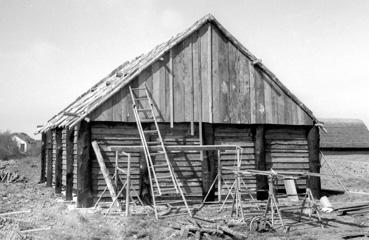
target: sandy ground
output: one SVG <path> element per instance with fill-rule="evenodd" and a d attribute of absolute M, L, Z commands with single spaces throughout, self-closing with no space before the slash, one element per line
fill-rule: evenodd
<path fill-rule="evenodd" d="M 27 233 L 22 233 L 24 239 L 145 239 L 180 239 L 180 232 L 168 227 L 171 223 L 188 221 L 186 217 L 176 217 L 157 221 L 151 216 L 144 215 L 134 216 L 127 218 L 121 215 L 111 215 L 107 217 L 102 216 L 105 210 L 76 209 L 74 203 L 67 203 L 62 200 L 63 196 L 54 194 L 53 189 L 46 188 L 44 184 L 38 184 L 39 176 L 39 158 L 28 158 L 20 160 L 0 161 L 0 168 L 20 174 L 29 180 L 25 183 L 0 183 L 0 235 L 2 227 L 1 219 L 6 219 L 6 224 L 12 224 L 19 233 L 28 229 L 42 228 L 44 230 Z M 248 236 L 249 239 L 341 239 L 342 235 L 351 233 L 368 232 L 369 220 L 368 215 L 356 216 L 338 216 L 334 213 L 322 215 L 328 224 L 324 229 L 316 224 L 305 224 L 298 227 L 292 227 L 290 233 L 284 233 L 280 231 L 269 233 L 250 233 L 245 225 L 234 228 Z M 344 156 L 329 157 L 329 162 L 342 177 L 343 183 L 351 190 L 369 192 L 369 158 L 365 156 L 358 156 L 349 158 Z M 347 194 L 330 195 L 329 200 L 337 206 L 347 203 L 363 201 L 369 201 L 369 195 L 353 194 Z M 229 212 L 218 214 L 213 207 L 206 207 L 197 214 L 203 218 L 216 218 L 229 217 Z M 342 189 L 335 178 L 323 178 L 322 183 L 323 188 L 334 189 Z M 11 212 L 13 211 L 30 211 L 22 214 L 16 214 L 1 218 L 1 213 Z M 322 173 L 330 173 L 326 165 L 323 165 Z M 210 239 L 224 239 L 216 236 L 211 236 Z M 195 239 L 194 235 L 188 239 Z"/>

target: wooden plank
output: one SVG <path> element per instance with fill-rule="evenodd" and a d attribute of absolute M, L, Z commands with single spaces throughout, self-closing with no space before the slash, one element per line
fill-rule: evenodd
<path fill-rule="evenodd" d="M 208 84 L 209 90 L 208 88 L 209 97 L 208 101 L 209 105 L 209 123 L 213 123 L 213 88 L 212 90 L 213 84 L 212 65 L 212 61 L 213 55 L 212 57 L 213 35 L 212 37 L 213 31 L 213 27 L 211 23 L 209 23 L 207 32 L 208 34 L 208 46 L 207 44 L 208 50 L 208 59 L 207 61 L 209 65 L 208 66 L 208 71 L 207 73 L 209 81 L 209 86 Z"/>
<path fill-rule="evenodd" d="M 174 82 L 174 121 L 179 122 L 189 121 L 192 119 L 193 109 L 193 105 L 192 101 L 193 95 L 191 94 L 192 88 L 192 76 L 191 45 L 191 39 L 187 38 L 173 48 L 173 60 Z"/>
<path fill-rule="evenodd" d="M 173 151 L 195 151 L 193 152 L 200 151 L 207 151 L 226 150 L 234 150 L 239 146 L 235 145 L 201 145 L 203 146 L 197 145 L 172 145 L 174 146 L 167 145 L 166 148 L 168 152 Z M 137 145 L 135 146 L 113 146 L 108 148 L 112 151 L 134 151 L 141 152 L 143 151 L 143 147 L 141 145 Z M 149 147 L 150 151 L 155 151 L 160 150 L 160 147 L 156 146 L 152 146 L 154 147 Z"/>
<path fill-rule="evenodd" d="M 91 147 L 91 134 L 90 127 L 88 123 L 82 120 L 79 127 L 78 138 L 78 166 L 77 171 L 78 177 L 77 184 L 78 182 L 77 203 L 77 207 L 82 208 L 91 207 L 92 205 L 91 181 L 91 177 L 90 173 L 91 167 L 90 155 Z"/>
<path fill-rule="evenodd" d="M 170 49 L 170 53 L 168 65 L 167 70 L 168 68 L 169 86 L 169 97 L 170 115 L 170 127 L 173 128 L 174 126 L 174 84 L 173 80 L 174 82 L 173 61 L 173 49 Z"/>
<path fill-rule="evenodd" d="M 256 67 L 255 70 L 255 89 L 256 117 L 256 123 L 257 123 L 261 124 L 266 122 L 266 115 L 264 91 L 264 82 L 260 71 L 261 70 Z"/>
<path fill-rule="evenodd" d="M 229 74 L 228 69 L 229 65 L 228 61 L 229 57 L 228 48 L 228 40 L 216 29 L 218 28 L 213 27 L 212 40 L 212 80 L 213 92 L 212 90 L 213 98 L 213 114 L 213 118 L 214 122 L 221 123 L 226 123 L 230 122 L 229 111 L 230 104 L 229 101 L 229 96 L 230 92 L 229 87 Z"/>
<path fill-rule="evenodd" d="M 256 114 L 257 116 L 256 109 L 257 102 L 256 99 L 256 91 L 255 74 L 255 70 L 253 65 L 251 61 L 249 61 L 249 69 L 250 87 L 250 100 L 249 98 L 250 104 L 250 117 L 251 119 L 250 123 L 256 123 Z"/>
<path fill-rule="evenodd" d="M 56 194 L 60 194 L 62 189 L 62 138 L 62 129 L 60 128 L 58 128 L 54 131 L 56 131 L 56 151 L 55 170 L 55 192 Z"/>
<path fill-rule="evenodd" d="M 264 76 L 262 75 L 263 76 L 264 88 L 264 93 L 265 111 L 265 122 L 268 123 L 272 124 L 275 123 L 273 112 L 272 93 L 272 89 L 269 82 L 264 80 Z"/>
<path fill-rule="evenodd" d="M 159 111 L 160 109 L 164 109 L 162 104 L 161 101 L 161 95 L 164 95 L 165 97 L 165 88 L 160 88 L 161 86 L 162 81 L 161 76 L 161 63 L 162 62 L 158 61 L 154 63 L 152 67 L 152 101 L 159 107 Z M 160 120 L 161 121 L 163 119 L 157 119 L 158 121 Z M 163 79 L 164 81 L 166 80 L 164 79 Z"/>
<path fill-rule="evenodd" d="M 123 117 L 122 119 L 123 113 L 122 114 L 123 109 L 122 105 L 123 97 L 123 92 L 124 91 L 120 90 L 111 97 L 111 101 L 112 103 L 111 109 L 112 113 L 110 121 L 123 121 Z"/>
<path fill-rule="evenodd" d="M 227 107 L 229 108 L 229 112 L 230 122 L 233 123 L 241 123 L 240 118 L 241 115 L 239 111 L 241 111 L 240 105 L 244 104 L 243 103 L 243 102 L 240 98 L 240 92 L 244 90 L 242 89 L 241 88 L 240 83 L 242 80 L 237 78 L 241 78 L 243 77 L 238 75 L 239 61 L 238 51 L 236 47 L 230 42 L 228 42 L 228 61 L 229 89 L 229 104 Z"/>
<path fill-rule="evenodd" d="M 200 107 L 201 101 L 200 97 L 201 89 L 200 81 L 201 75 L 201 64 L 200 59 L 201 61 L 200 48 L 200 42 L 198 34 L 199 34 L 197 30 L 193 35 L 192 38 L 192 63 L 193 89 L 193 121 L 199 121 L 200 111 Z"/>
<path fill-rule="evenodd" d="M 211 62 L 207 62 L 210 60 L 209 59 L 210 52 L 208 52 L 209 48 L 209 44 L 210 44 L 208 36 L 211 33 L 208 33 L 210 27 L 207 25 L 199 29 L 200 45 L 200 67 L 201 73 L 200 77 L 201 85 L 201 96 L 202 96 L 201 100 L 202 106 L 201 105 L 202 111 L 202 122 L 209 122 L 209 97 L 209 89 L 211 88 L 210 83 L 210 76 L 208 75 Z"/>
<path fill-rule="evenodd" d="M 286 95 L 284 95 L 284 119 L 285 117 L 284 123 L 287 124 L 293 124 L 293 112 L 291 99 Z"/>

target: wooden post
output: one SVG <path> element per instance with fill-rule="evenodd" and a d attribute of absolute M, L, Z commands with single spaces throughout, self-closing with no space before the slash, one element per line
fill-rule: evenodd
<path fill-rule="evenodd" d="M 74 129 L 67 129 L 66 140 L 66 200 L 72 200 L 73 198 L 73 182 L 74 172 L 73 174 L 74 168 Z"/>
<path fill-rule="evenodd" d="M 78 177 L 77 184 L 77 208 L 83 208 L 92 207 L 91 178 L 91 161 L 90 157 L 91 147 L 91 135 L 90 126 L 84 119 L 80 124 L 79 128 L 77 144 L 78 146 L 77 156 L 78 154 L 77 179 Z"/>
<path fill-rule="evenodd" d="M 206 158 L 203 162 L 202 165 L 202 169 L 203 177 L 202 175 L 203 187 L 203 192 L 204 196 L 208 191 L 216 176 L 216 169 L 217 163 L 216 158 L 217 158 L 214 153 L 214 151 L 207 151 L 206 154 Z M 214 132 L 213 125 L 211 124 L 205 124 L 204 127 L 203 138 L 204 136 L 204 144 L 207 145 L 214 145 Z M 205 201 L 211 201 L 214 199 L 215 193 L 214 188 L 208 196 L 208 199 L 205 199 Z"/>
<path fill-rule="evenodd" d="M 255 131 L 255 138 L 254 143 L 255 157 L 256 170 L 262 170 L 264 171 L 268 169 L 266 169 L 265 152 L 265 129 L 263 125 L 257 125 Z M 260 200 L 264 200 L 268 198 L 268 180 L 266 176 L 257 175 L 256 177 L 257 199 Z"/>
<path fill-rule="evenodd" d="M 307 139 L 308 143 L 309 159 L 309 171 L 315 173 L 320 173 L 319 143 L 320 142 L 319 135 L 319 130 L 317 126 L 314 126 L 308 130 Z M 321 182 L 319 177 L 313 177 L 311 175 L 309 179 L 308 177 L 308 181 L 307 185 L 311 190 L 314 197 L 319 199 L 320 198 L 321 186 Z"/>
<path fill-rule="evenodd" d="M 62 190 L 62 130 L 61 128 L 57 128 L 56 130 L 55 128 L 56 138 L 56 150 L 55 169 L 55 193 L 60 194 Z"/>
<path fill-rule="evenodd" d="M 218 175 L 217 181 L 218 179 L 218 201 L 221 202 L 222 198 L 222 183 L 221 185 L 222 177 L 222 173 L 221 158 L 221 154 L 220 150 L 216 151 L 218 152 L 217 157 L 218 155 L 218 160 L 217 158 L 218 163 L 218 167 L 217 169 L 218 173 L 217 177 Z"/>
<path fill-rule="evenodd" d="M 47 179 L 46 187 L 52 187 L 53 170 L 52 157 L 52 135 L 50 130 L 49 130 L 46 135 L 47 143 L 46 147 L 47 155 Z"/>
<path fill-rule="evenodd" d="M 44 183 L 46 180 L 46 174 L 45 176 L 46 170 L 46 152 L 47 144 L 46 133 L 42 133 L 41 146 L 41 164 L 40 175 L 40 179 L 39 183 Z"/>
<path fill-rule="evenodd" d="M 130 167 L 131 161 L 131 154 L 128 154 L 127 163 L 127 178 L 126 195 L 126 215 L 127 217 L 130 216 L 129 203 L 130 205 L 130 177 L 131 165 Z"/>
<path fill-rule="evenodd" d="M 173 128 L 174 126 L 174 86 L 173 79 L 174 81 L 173 70 L 173 53 L 172 49 L 170 49 L 169 54 L 169 91 L 170 111 L 170 128 Z"/>

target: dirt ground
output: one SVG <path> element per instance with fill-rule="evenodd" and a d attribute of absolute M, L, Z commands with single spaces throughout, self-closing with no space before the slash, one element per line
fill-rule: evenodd
<path fill-rule="evenodd" d="M 9 229 L 20 234 L 18 239 L 142 239 L 180 239 L 181 232 L 168 226 L 174 223 L 187 222 L 188 218 L 182 216 L 169 218 L 157 221 L 151 216 L 145 215 L 133 216 L 127 218 L 121 215 L 111 215 L 104 217 L 103 212 L 106 210 L 76 209 L 74 203 L 63 202 L 63 196 L 55 194 L 52 188 L 46 188 L 44 184 L 38 184 L 39 176 L 39 158 L 26 158 L 21 160 L 0 161 L 0 170 L 15 172 L 27 178 L 28 182 L 10 183 L 0 183 L 0 234 L 0 239 L 5 238 L 5 234 L 10 233 Z M 339 216 L 335 213 L 323 214 L 323 218 L 329 223 L 324 229 L 316 224 L 306 224 L 291 228 L 290 232 L 284 233 L 278 230 L 274 232 L 258 233 L 248 231 L 248 226 L 242 225 L 232 228 L 246 235 L 248 239 L 342 239 L 343 235 L 352 233 L 369 232 L 369 215 L 353 216 Z M 369 156 L 357 156 L 353 157 L 345 156 L 329 157 L 329 162 L 337 170 L 337 174 L 341 175 L 344 183 L 349 189 L 358 192 L 369 192 Z M 356 202 L 369 201 L 369 195 L 348 193 L 335 195 L 330 192 L 329 199 L 335 206 Z M 208 206 L 197 214 L 202 218 L 215 218 L 220 219 L 229 217 L 229 212 L 216 213 L 214 206 Z M 341 190 L 340 186 L 334 178 L 322 178 L 322 188 Z M 202 239 L 232 239 L 228 236 L 202 236 Z M 27 212 L 5 216 L 1 214 L 16 211 L 27 211 Z M 321 173 L 331 173 L 325 164 Z M 188 239 L 196 239 L 190 233 Z"/>

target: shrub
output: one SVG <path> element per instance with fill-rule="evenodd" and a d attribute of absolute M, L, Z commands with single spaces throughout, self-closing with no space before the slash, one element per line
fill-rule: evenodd
<path fill-rule="evenodd" d="M 8 131 L 4 131 L 6 132 L 0 132 L 0 160 L 7 160 L 10 158 L 20 157 L 20 153 L 16 143 L 12 140 L 11 133 Z"/>

